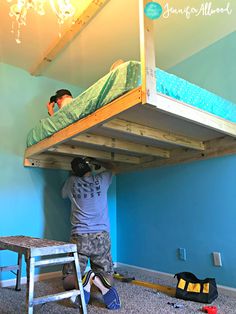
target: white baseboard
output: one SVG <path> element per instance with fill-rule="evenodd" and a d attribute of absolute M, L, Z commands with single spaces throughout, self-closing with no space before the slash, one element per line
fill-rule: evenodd
<path fill-rule="evenodd" d="M 60 271 L 55 271 L 57 272 L 52 272 L 44 273 L 37 275 L 35 275 L 35 282 L 40 281 L 46 280 L 49 279 L 62 277 L 62 272 Z M 16 279 L 10 279 L 6 280 L 1 280 L 0 283 L 0 287 L 6 287 L 15 286 L 16 282 Z M 27 278 L 26 277 L 22 277 L 21 280 L 21 284 L 26 284 L 27 280 Z M 117 267 L 117 262 L 114 262 L 114 267 Z M 89 267 L 87 267 L 86 270 L 87 271 L 91 268 Z"/>
<path fill-rule="evenodd" d="M 167 278 L 171 278 L 173 279 L 174 274 L 167 273 L 154 270 L 124 263 L 114 262 L 114 267 L 122 267 L 129 268 L 134 271 L 136 269 L 138 269 L 147 272 L 149 275 L 154 274 L 160 276 L 158 277 Z M 35 282 L 54 278 L 58 278 L 62 276 L 62 275 L 61 271 L 58 271 L 54 272 L 44 273 L 37 275 L 35 275 Z M 218 290 L 219 292 L 229 296 L 236 297 L 236 288 L 221 285 L 217 285 Z M 11 279 L 7 280 L 4 280 L 0 281 L 0 287 L 4 287 L 15 286 L 16 280 L 17 279 Z M 26 277 L 22 277 L 21 280 L 21 284 L 26 284 Z"/>
<path fill-rule="evenodd" d="M 146 268 L 140 267 L 133 265 L 122 263 L 116 262 L 116 267 L 124 267 L 133 271 L 136 270 L 134 269 L 141 270 L 147 272 L 147 274 L 151 275 L 152 274 L 158 275 L 159 277 L 166 278 L 172 278 L 173 280 L 174 274 L 173 274 L 162 272 Z M 217 284 L 218 292 L 228 296 L 235 297 L 236 297 L 236 288 L 220 285 Z"/>
<path fill-rule="evenodd" d="M 174 274 L 167 273 L 154 270 L 150 269 L 137 266 L 129 264 L 128 264 L 117 262 L 117 267 L 124 267 L 134 271 L 136 269 L 137 269 L 147 272 L 149 275 L 154 274 L 155 274 L 161 277 L 163 276 L 163 278 L 172 278 L 173 280 Z"/>
<path fill-rule="evenodd" d="M 55 272 L 44 273 L 37 275 L 35 275 L 35 282 L 40 281 L 41 281 L 54 278 L 62 277 L 62 273 L 61 271 L 57 271 Z M 10 279 L 6 280 L 1 280 L 0 283 L 0 287 L 4 287 L 15 286 L 16 282 L 16 279 Z M 27 278 L 26 277 L 22 277 L 21 280 L 21 284 L 26 284 L 27 280 Z"/>

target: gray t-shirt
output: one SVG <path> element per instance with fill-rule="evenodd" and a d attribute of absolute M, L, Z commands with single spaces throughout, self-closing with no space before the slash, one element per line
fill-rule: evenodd
<path fill-rule="evenodd" d="M 107 191 L 111 183 L 112 179 L 112 173 L 107 171 L 94 175 L 81 177 L 73 176 L 69 177 L 66 181 L 62 190 L 62 198 L 69 198 L 71 202 L 71 221 L 72 227 L 71 234 L 89 233 L 93 233 L 103 231 L 108 231 L 109 233 L 110 227 L 108 214 L 107 195 Z"/>

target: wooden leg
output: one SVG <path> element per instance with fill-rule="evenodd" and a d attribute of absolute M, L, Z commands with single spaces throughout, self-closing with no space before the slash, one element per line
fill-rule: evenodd
<path fill-rule="evenodd" d="M 34 290 L 34 283 L 35 265 L 35 258 L 28 258 L 26 259 L 27 269 L 27 285 L 26 300 L 27 314 L 33 314 L 33 308 Z"/>
<path fill-rule="evenodd" d="M 82 312 L 83 314 L 87 314 L 87 310 L 84 295 L 83 285 L 82 282 L 81 275 L 79 263 L 77 251 L 73 253 L 74 258 L 74 262 L 76 278 L 76 288 L 80 290 L 80 295 L 82 307 Z"/>
<path fill-rule="evenodd" d="M 21 289 L 21 278 L 22 262 L 22 254 L 20 253 L 18 253 L 18 264 L 17 262 L 18 266 L 17 274 L 16 283 L 15 290 L 18 291 L 22 290 Z"/>

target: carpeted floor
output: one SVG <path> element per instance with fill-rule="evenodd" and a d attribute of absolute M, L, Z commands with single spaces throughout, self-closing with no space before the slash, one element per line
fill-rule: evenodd
<path fill-rule="evenodd" d="M 175 299 L 168 296 L 162 293 L 159 293 L 152 289 L 136 286 L 129 283 L 126 283 L 115 281 L 116 285 L 122 304 L 122 308 L 114 312 L 118 314 L 133 314 L 140 313 L 144 314 L 148 313 L 157 314 L 155 313 L 165 314 L 178 313 L 182 314 L 203 313 L 201 310 L 203 304 Z M 25 285 L 20 292 L 15 292 L 14 287 L 0 288 L 0 314 L 21 314 L 25 313 Z M 139 270 L 132 270 L 124 268 L 119 268 L 118 272 L 122 273 L 128 276 L 133 276 L 138 280 L 142 280 L 175 287 L 176 283 L 176 279 L 161 278 L 161 276 L 155 275 Z M 61 313 L 69 314 L 79 313 L 78 309 L 72 308 L 68 300 L 63 300 L 56 303 L 54 302 L 34 307 L 34 313 L 60 314 Z M 61 279 L 53 279 L 35 283 L 35 296 L 42 296 L 47 294 L 51 294 L 62 291 Z M 235 297 L 222 294 L 219 290 L 219 296 L 212 304 L 218 306 L 218 314 L 236 314 L 236 301 Z M 107 313 L 111 313 L 112 311 L 106 309 L 102 301 L 102 297 L 98 291 L 94 290 L 88 308 L 88 313 L 92 314 Z M 167 303 L 179 303 L 184 306 L 176 309 L 170 304 Z"/>

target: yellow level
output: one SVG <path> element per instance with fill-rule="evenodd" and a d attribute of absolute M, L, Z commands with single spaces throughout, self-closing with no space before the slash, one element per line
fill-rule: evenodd
<path fill-rule="evenodd" d="M 172 287 L 168 286 L 161 285 L 148 282 L 144 281 L 137 280 L 136 281 L 134 277 L 126 277 L 120 274 L 116 273 L 114 274 L 114 278 L 123 282 L 129 282 L 136 285 L 145 287 L 157 290 L 157 291 L 162 292 L 169 295 L 170 296 L 174 297 L 176 293 L 176 289 Z"/>

